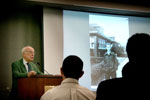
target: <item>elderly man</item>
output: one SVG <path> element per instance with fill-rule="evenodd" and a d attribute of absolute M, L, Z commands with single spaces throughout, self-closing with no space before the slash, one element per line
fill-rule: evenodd
<path fill-rule="evenodd" d="M 21 59 L 18 61 L 13 62 L 12 65 L 12 89 L 10 94 L 10 98 L 12 99 L 16 99 L 17 95 L 17 82 L 19 78 L 29 77 L 34 76 L 38 74 L 42 74 L 33 62 L 32 64 L 33 59 L 34 61 L 34 50 L 31 46 L 27 46 L 23 48 L 22 51 L 22 59 Z"/>

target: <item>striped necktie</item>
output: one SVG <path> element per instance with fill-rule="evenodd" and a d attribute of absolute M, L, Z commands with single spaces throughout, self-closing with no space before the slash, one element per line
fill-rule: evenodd
<path fill-rule="evenodd" d="M 31 70 L 31 65 L 28 63 L 27 62 L 28 68 L 28 72 L 32 71 Z"/>

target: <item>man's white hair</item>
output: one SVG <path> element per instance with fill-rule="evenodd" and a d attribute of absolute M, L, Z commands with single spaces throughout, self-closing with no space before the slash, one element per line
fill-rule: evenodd
<path fill-rule="evenodd" d="M 23 55 L 23 53 L 27 50 L 25 49 L 29 47 L 32 48 L 31 46 L 26 46 L 24 47 L 23 47 L 21 51 Z"/>

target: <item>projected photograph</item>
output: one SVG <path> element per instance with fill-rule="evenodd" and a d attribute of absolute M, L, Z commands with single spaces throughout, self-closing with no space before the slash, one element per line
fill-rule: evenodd
<path fill-rule="evenodd" d="M 90 51 L 91 69 L 91 88 L 97 88 L 97 86 L 101 81 L 118 77 L 122 77 L 122 73 L 121 72 L 123 67 L 128 61 L 128 60 L 125 48 L 126 46 L 127 40 L 129 37 L 129 33 L 128 18 L 115 16 L 101 15 L 91 15 L 93 14 L 89 15 L 89 22 L 90 46 Z"/>

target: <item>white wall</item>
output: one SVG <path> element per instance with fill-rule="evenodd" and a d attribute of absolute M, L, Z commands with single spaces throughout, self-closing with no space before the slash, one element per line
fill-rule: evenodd
<path fill-rule="evenodd" d="M 63 30 L 62 23 L 63 25 L 62 16 L 62 10 L 53 9 L 49 8 L 44 8 L 43 15 L 44 34 L 44 69 L 48 71 L 51 74 L 60 74 L 60 70 L 59 70 L 62 64 L 63 56 Z"/>
<path fill-rule="evenodd" d="M 143 32 L 148 33 L 150 34 L 150 18 L 138 17 L 129 17 L 129 30 L 130 36 L 134 34 L 135 33 L 141 33 L 139 32 L 145 33 Z"/>
<path fill-rule="evenodd" d="M 67 11 L 63 11 L 63 20 L 64 36 L 64 57 L 68 56 L 69 55 L 76 55 L 80 57 L 83 60 L 84 64 L 84 74 L 82 78 L 79 80 L 80 84 L 88 88 L 90 88 L 91 82 L 91 72 L 90 61 L 90 57 L 89 40 L 89 17 L 88 13 L 83 12 Z"/>
<path fill-rule="evenodd" d="M 78 12 L 65 11 L 63 12 L 63 16 L 62 18 L 62 13 L 61 11 L 48 8 L 44 8 L 43 18 L 44 22 L 44 65 L 45 65 L 44 68 L 46 70 L 51 74 L 60 74 L 60 68 L 62 64 L 64 58 L 69 55 L 76 55 L 80 57 L 83 60 L 84 64 L 84 73 L 83 77 L 79 81 L 81 85 L 85 86 L 86 84 L 86 87 L 90 88 L 91 82 L 91 75 L 90 62 L 89 35 L 89 18 L 88 13 Z M 63 17 L 63 21 L 62 19 Z M 63 35 L 64 33 L 64 37 Z"/>

